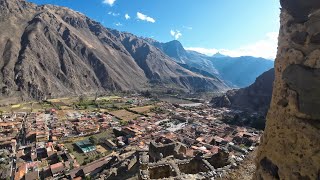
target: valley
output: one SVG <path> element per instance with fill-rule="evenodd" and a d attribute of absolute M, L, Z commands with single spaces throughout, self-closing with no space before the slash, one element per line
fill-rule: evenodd
<path fill-rule="evenodd" d="M 205 0 L 198 3 L 180 0 L 170 1 L 144 0 L 135 3 L 118 0 L 98 0 L 92 1 L 0 0 L 0 179 L 13 180 L 151 180 L 159 179 L 170 180 L 196 179 L 241 180 L 258 180 L 303 180 L 320 179 L 319 112 L 320 88 L 320 22 L 320 3 L 315 0 L 252 1 L 248 0 L 230 2 Z"/>
<path fill-rule="evenodd" d="M 247 57 L 234 58 L 228 57 L 208 56 L 198 53 L 185 50 L 181 43 L 176 40 L 164 43 L 148 38 L 142 38 L 127 32 L 121 32 L 114 29 L 107 28 L 98 22 L 91 19 L 80 13 L 67 8 L 50 5 L 36 5 L 23 0 L 1 0 L 0 14 L 5 18 L 0 19 L 0 47 L 1 71 L 0 86 L 2 99 L 15 99 L 19 101 L 44 100 L 42 99 L 76 96 L 83 94 L 92 95 L 97 93 L 130 91 L 139 92 L 148 90 L 165 92 L 171 90 L 183 93 L 213 92 L 218 93 L 225 92 L 233 88 L 246 87 L 253 83 L 256 77 L 273 67 L 273 61 L 261 58 Z M 233 77 L 228 72 L 236 73 Z"/>
<path fill-rule="evenodd" d="M 80 178 L 89 179 L 149 179 L 170 177 L 175 178 L 190 178 L 205 179 L 215 177 L 225 177 L 233 170 L 238 168 L 259 144 L 262 131 L 246 126 L 229 124 L 228 118 L 238 116 L 243 112 L 226 108 L 212 108 L 209 102 L 194 98 L 184 99 L 169 96 L 161 98 L 147 97 L 137 94 L 103 96 L 51 99 L 44 101 L 17 104 L 1 108 L 0 145 L 3 157 L 10 152 L 10 160 L 1 166 L 11 167 L 0 171 L 1 177 L 9 176 L 13 179 L 23 178 L 28 179 L 76 179 Z M 173 173 L 169 173 L 166 167 L 171 168 Z M 241 118 L 252 118 L 252 114 Z"/>

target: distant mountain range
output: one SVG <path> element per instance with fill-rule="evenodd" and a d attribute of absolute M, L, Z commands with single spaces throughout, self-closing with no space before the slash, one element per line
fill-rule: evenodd
<path fill-rule="evenodd" d="M 49 5 L 38 6 L 23 0 L 0 0 L 0 82 L 1 94 L 8 97 L 15 96 L 28 97 L 39 99 L 46 97 L 53 97 L 110 91 L 142 91 L 152 89 L 162 90 L 171 89 L 186 92 L 197 92 L 201 91 L 224 92 L 233 87 L 243 87 L 252 83 L 256 77 L 273 66 L 273 62 L 260 58 L 247 57 L 233 58 L 218 54 L 211 57 L 192 51 L 186 51 L 179 41 L 173 41 L 166 43 L 161 43 L 151 39 L 138 37 L 132 34 L 106 28 L 82 14 L 64 7 Z"/>
<path fill-rule="evenodd" d="M 131 34 L 105 28 L 99 23 L 94 21 L 80 13 L 74 11 L 67 8 L 50 5 L 39 6 L 22 0 L 0 0 L 0 84 L 3 96 L 20 96 L 40 99 L 46 97 L 52 97 L 109 91 L 140 91 L 152 88 L 176 89 L 187 92 L 208 91 L 222 92 L 230 88 L 225 83 L 215 76 L 208 77 L 191 71 L 181 66 L 160 50 L 143 39 Z"/>
<path fill-rule="evenodd" d="M 253 83 L 257 77 L 274 66 L 274 62 L 268 59 L 252 57 L 248 56 L 242 57 L 231 57 L 218 53 L 210 57 L 200 53 L 193 51 L 188 51 L 184 49 L 180 42 L 176 40 L 166 43 L 161 43 L 151 39 L 145 39 L 173 59 L 178 63 L 183 64 L 189 68 L 187 69 L 196 68 L 193 70 L 197 72 L 201 71 L 201 75 L 216 76 L 221 79 L 230 87 L 235 88 L 239 88 L 246 87 Z"/>
<path fill-rule="evenodd" d="M 274 63 L 273 61 L 262 58 L 251 57 L 249 56 L 245 56 L 243 57 L 235 57 L 237 58 L 229 57 L 211 57 L 210 59 L 212 63 L 212 65 L 216 68 L 219 73 L 219 77 L 225 81 L 230 87 L 239 87 L 241 88 L 246 87 L 252 84 L 258 76 L 265 72 L 274 67 Z"/>

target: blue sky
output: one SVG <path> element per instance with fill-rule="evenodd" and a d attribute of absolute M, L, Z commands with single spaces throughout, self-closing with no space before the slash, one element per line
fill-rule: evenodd
<path fill-rule="evenodd" d="M 38 4 L 52 4 L 69 7 L 84 14 L 97 21 L 101 22 L 104 26 L 124 31 L 130 32 L 139 36 L 150 37 L 162 42 L 178 39 L 187 49 L 196 50 L 205 54 L 211 55 L 219 51 L 224 54 L 232 56 L 238 56 L 249 55 L 268 58 L 275 58 L 276 52 L 280 9 L 279 0 L 196 0 L 198 1 L 190 0 L 29 0 Z"/>

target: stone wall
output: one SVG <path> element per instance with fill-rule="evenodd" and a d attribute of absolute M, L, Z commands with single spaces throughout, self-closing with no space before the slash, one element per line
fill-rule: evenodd
<path fill-rule="evenodd" d="M 173 169 L 169 164 L 165 164 L 161 165 L 154 167 L 149 168 L 149 175 L 150 179 L 160 179 L 172 177 L 177 175 L 175 171 Z"/>
<path fill-rule="evenodd" d="M 301 179 L 309 180 L 320 179 L 320 0 L 281 0 L 281 24 L 279 36 L 278 52 L 275 65 L 275 80 L 271 105 L 267 118 L 267 125 L 265 131 L 256 161 L 257 169 L 254 179 L 286 179 L 290 180 Z"/>

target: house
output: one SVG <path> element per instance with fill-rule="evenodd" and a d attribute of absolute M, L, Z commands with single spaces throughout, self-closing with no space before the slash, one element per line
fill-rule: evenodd
<path fill-rule="evenodd" d="M 20 164 L 17 164 L 18 169 L 16 173 L 15 174 L 15 178 L 13 179 L 17 180 L 21 180 L 25 175 L 27 170 L 27 164 L 25 163 L 21 163 L 23 164 L 18 165 Z"/>
<path fill-rule="evenodd" d="M 51 172 L 53 176 L 53 177 L 57 177 L 58 176 L 62 173 L 64 172 L 65 168 L 64 164 L 61 162 L 54 164 L 50 166 Z"/>
<path fill-rule="evenodd" d="M 106 158 L 104 158 L 93 162 L 81 167 L 81 168 L 74 169 L 70 171 L 70 176 L 72 179 L 76 179 L 78 177 L 93 176 L 102 171 L 108 164 L 112 158 L 110 157 Z"/>
<path fill-rule="evenodd" d="M 126 127 L 121 130 L 126 134 L 127 134 L 132 137 L 139 135 L 137 134 L 141 134 L 141 133 L 137 128 L 133 127 Z"/>
<path fill-rule="evenodd" d="M 25 175 L 25 180 L 38 180 L 39 178 L 39 172 L 37 171 L 32 171 L 34 172 L 29 172 L 26 174 Z"/>
<path fill-rule="evenodd" d="M 107 139 L 105 142 L 105 143 L 110 149 L 114 149 L 118 147 L 117 146 L 116 144 L 111 141 L 113 140 Z"/>

